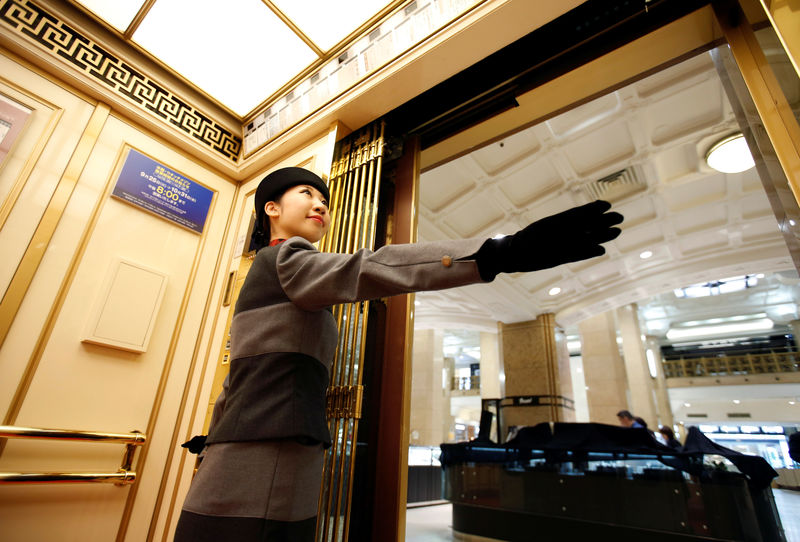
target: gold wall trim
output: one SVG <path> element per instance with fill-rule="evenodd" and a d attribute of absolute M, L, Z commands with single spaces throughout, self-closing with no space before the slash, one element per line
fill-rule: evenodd
<path fill-rule="evenodd" d="M 325 54 L 299 27 L 270 0 L 262 0 L 262 2 L 285 24 L 310 48 L 311 48 L 316 55 L 321 58 L 325 56 Z"/>
<path fill-rule="evenodd" d="M 132 20 L 128 27 L 126 29 L 123 35 L 124 38 L 129 40 L 136 31 L 154 4 L 156 0 L 146 0 Z"/>
<path fill-rule="evenodd" d="M 210 229 L 208 221 L 199 241 L 192 263 L 190 274 L 184 292 L 165 359 L 164 364 L 145 433 L 152 436 L 155 432 L 155 428 L 166 391 L 166 386 L 172 367 L 186 316 L 187 309 L 197 276 L 199 267 Z M 128 528 L 139 486 L 138 484 L 132 487 L 127 499 L 116 538 L 117 542 L 123 542 Z M 138 472 L 143 472 L 150 446 L 150 440 L 143 447 L 134 469 Z M 219 193 L 215 189 L 208 212 L 208 217 L 213 216 Z"/>
<path fill-rule="evenodd" d="M 79 241 L 77 249 L 69 265 L 38 338 L 16 390 L 3 421 L 3 425 L 13 425 L 16 420 L 39 365 L 45 348 L 55 325 L 55 321 L 62 307 L 92 232 L 99 216 L 99 212 L 114 183 L 110 181 L 116 178 L 116 171 L 121 167 L 120 163 L 121 151 L 117 158 L 117 165 L 112 174 L 106 182 L 106 186 L 102 196 L 95 205 L 86 228 Z M 0 441 L 0 454 L 1 456 L 6 441 Z"/>
<path fill-rule="evenodd" d="M 41 103 L 52 109 L 50 118 L 31 151 L 5 199 L 0 206 L 0 230 L 3 228 L 11 212 L 27 182 L 33 170 L 55 129 L 64 113 L 63 109 L 38 96 L 36 96 L 5 78 L 0 77 L 0 82 L 25 96 L 32 101 Z M 36 112 L 36 107 L 29 103 L 23 104 Z M 26 128 L 33 119 L 29 118 L 26 123 Z M 13 151 L 16 146 L 17 141 L 9 152 Z M 0 167 L 1 173 L 5 164 Z"/>
<path fill-rule="evenodd" d="M 61 178 L 58 183 L 37 227 L 0 304 L 0 345 L 2 345 L 14 320 L 57 226 L 102 129 L 110 113 L 110 107 L 101 103 L 96 106 L 72 155 Z"/>
<path fill-rule="evenodd" d="M 17 38 L 33 44 L 42 51 L 75 69 L 94 83 L 114 92 L 117 96 L 173 129 L 189 136 L 215 153 L 234 163 L 238 160 L 242 145 L 242 139 L 192 105 L 187 100 L 176 95 L 163 85 L 109 52 L 100 44 L 59 19 L 56 15 L 30 0 L 0 0 L 0 27 L 15 34 Z"/>
<path fill-rule="evenodd" d="M 800 32 L 797 31 L 800 26 L 800 11 L 793 0 L 760 0 L 760 3 L 772 25 L 790 60 L 799 78 L 800 76 Z"/>
<path fill-rule="evenodd" d="M 191 362 L 186 374 L 186 378 L 171 437 L 169 450 L 177 450 L 180 434 L 181 420 L 185 412 L 204 334 L 209 319 L 205 316 L 198 331 Z M 173 459 L 175 453 L 169 453 L 163 470 L 161 479 L 146 540 L 150 542 L 154 539 L 161 508 L 167 488 L 167 482 Z M 221 292 L 212 323 L 212 328 L 203 361 L 196 394 L 199 398 L 200 389 L 208 367 L 208 360 L 212 349 L 214 333 L 222 305 L 221 300 L 223 296 Z M 218 287 L 218 280 L 225 250 L 220 250 L 215 264 L 212 280 L 203 310 L 203 315 L 209 314 L 213 298 Z M 185 462 L 186 453 L 182 453 L 176 478 L 176 483 L 173 490 L 165 525 L 164 538 L 166 535 L 171 519 L 182 469 Z M 233 218 L 236 206 L 232 205 L 228 213 L 223 239 L 229 239 L 233 225 Z M 191 429 L 197 413 L 198 401 L 194 400 L 189 427 Z M 240 186 L 236 186 L 232 201 L 236 202 L 240 190 Z M 191 435 L 182 440 L 189 440 Z"/>
<path fill-rule="evenodd" d="M 773 72 L 770 67 L 748 21 L 737 0 L 723 0 L 712 3 L 714 12 L 754 103 L 780 163 L 784 171 L 795 198 L 800 203 L 800 127 Z"/>

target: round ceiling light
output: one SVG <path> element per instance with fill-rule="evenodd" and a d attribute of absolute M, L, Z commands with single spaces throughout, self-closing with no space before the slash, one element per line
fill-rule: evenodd
<path fill-rule="evenodd" d="M 561 288 L 559 287 L 552 287 L 548 292 L 549 295 L 552 296 L 558 295 L 561 291 Z"/>
<path fill-rule="evenodd" d="M 706 154 L 706 162 L 711 168 L 724 173 L 738 173 L 752 168 L 755 164 L 749 149 L 743 135 L 739 133 L 725 138 L 713 145 Z"/>

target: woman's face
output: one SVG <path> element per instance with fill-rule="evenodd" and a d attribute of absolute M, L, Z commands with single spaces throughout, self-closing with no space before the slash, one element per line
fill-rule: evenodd
<path fill-rule="evenodd" d="M 265 211 L 270 221 L 271 240 L 278 239 L 286 239 L 296 236 L 302 237 L 314 244 L 321 239 L 330 227 L 331 219 L 328 210 L 328 203 L 317 189 L 309 185 L 298 185 L 288 189 L 277 202 L 273 201 L 267 202 L 265 206 Z"/>

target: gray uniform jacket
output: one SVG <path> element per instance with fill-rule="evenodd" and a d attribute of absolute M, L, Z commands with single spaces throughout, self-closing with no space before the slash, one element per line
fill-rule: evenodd
<path fill-rule="evenodd" d="M 337 342 L 337 327 L 331 311 L 331 305 L 372 299 L 417 291 L 442 289 L 482 282 L 473 256 L 486 239 L 477 239 L 385 246 L 375 251 L 361 250 L 354 254 L 320 253 L 304 238 L 294 237 L 278 245 L 261 249 L 256 256 L 237 300 L 231 326 L 231 364 L 227 384 L 216 403 L 207 443 L 286 439 L 331 445 L 325 413 L 326 392 L 329 382 L 329 372 Z"/>

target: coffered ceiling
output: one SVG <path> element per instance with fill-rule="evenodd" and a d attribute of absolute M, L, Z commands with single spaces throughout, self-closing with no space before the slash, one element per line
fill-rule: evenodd
<path fill-rule="evenodd" d="M 647 326 L 647 315 L 661 315 L 650 324 L 649 332 L 662 336 L 673 323 L 705 317 L 767 312 L 780 326 L 797 317 L 798 290 L 795 269 L 755 167 L 737 174 L 722 174 L 705 165 L 704 154 L 717 140 L 740 130 L 709 54 L 704 53 L 422 174 L 419 226 L 420 240 L 483 237 L 512 233 L 538 219 L 600 197 L 607 199 L 626 217 L 620 237 L 606 245 L 607 255 L 587 261 L 527 274 L 501 275 L 491 284 L 470 286 L 456 290 L 417 294 L 416 316 L 419 327 L 448 321 L 451 327 L 494 329 L 497 321 L 508 323 L 533 319 L 540 313 L 553 312 L 559 325 L 571 331 L 581 319 L 630 303 L 639 303 Z M 678 300 L 672 292 L 676 288 L 744 274 L 765 274 L 759 285 L 742 293 L 717 296 L 713 301 Z M 796 89 L 787 98 L 796 107 L 800 98 Z M 782 282 L 770 274 L 782 271 Z M 558 295 L 550 295 L 552 288 L 560 288 Z"/>

